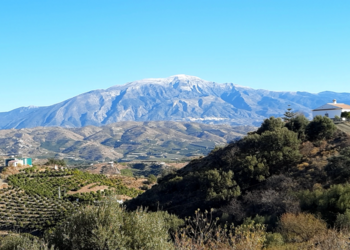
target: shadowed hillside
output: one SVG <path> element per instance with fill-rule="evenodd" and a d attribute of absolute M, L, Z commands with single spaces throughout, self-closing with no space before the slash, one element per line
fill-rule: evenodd
<path fill-rule="evenodd" d="M 128 207 L 133 210 L 138 206 L 146 206 L 153 210 L 162 209 L 183 217 L 191 215 L 198 209 L 208 209 L 215 208 L 216 215 L 236 223 L 241 223 L 248 218 L 259 216 L 260 220 L 270 225 L 276 223 L 278 216 L 288 212 L 296 213 L 309 208 L 299 196 L 300 192 L 327 189 L 334 184 L 344 183 L 350 175 L 350 171 L 338 169 L 334 170 L 331 162 L 340 159 L 338 155 L 347 157 L 346 147 L 350 146 L 350 136 L 338 130 L 330 119 L 319 117 L 310 122 L 302 116 L 297 116 L 287 123 L 275 118 L 266 119 L 260 128 L 246 137 L 223 148 L 215 149 L 204 158 L 193 160 L 185 167 L 159 179 L 157 185 L 128 203 Z M 334 171 L 338 171 L 343 179 L 339 180 Z M 334 223 L 335 219 L 333 216 L 328 222 Z M 345 213 L 344 209 L 338 213 Z"/>

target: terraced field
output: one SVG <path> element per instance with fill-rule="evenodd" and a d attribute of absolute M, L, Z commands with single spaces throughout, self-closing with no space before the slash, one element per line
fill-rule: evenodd
<path fill-rule="evenodd" d="M 54 225 L 65 217 L 69 213 L 81 205 L 76 202 L 71 202 L 67 200 L 52 199 L 36 195 L 28 195 L 22 190 L 18 188 L 0 189 L 0 221 L 1 229 L 5 229 L 9 230 L 14 229 L 37 230 L 41 230 Z"/>
<path fill-rule="evenodd" d="M 124 195 L 130 197 L 134 197 L 143 192 L 134 188 L 129 188 L 124 185 L 121 179 L 117 178 L 109 178 L 103 175 L 97 174 L 92 174 L 75 169 L 71 170 L 61 170 L 59 171 L 47 169 L 44 173 L 35 168 L 27 168 L 21 173 L 8 176 L 8 181 L 9 187 L 4 189 L 0 189 L 0 230 L 8 230 L 33 231 L 37 230 L 42 231 L 57 224 L 61 220 L 78 207 L 93 203 L 110 195 Z M 103 185 L 104 190 L 93 191 Z M 84 188 L 86 192 L 74 192 Z"/>

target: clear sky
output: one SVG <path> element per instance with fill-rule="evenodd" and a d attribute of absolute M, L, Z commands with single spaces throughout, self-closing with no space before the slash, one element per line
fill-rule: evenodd
<path fill-rule="evenodd" d="M 115 85 L 146 78 L 166 77 L 177 74 L 184 74 L 197 76 L 203 79 L 221 83 L 230 82 L 250 87 L 273 90 L 318 92 L 327 90 L 339 92 L 350 92 L 350 0 L 308 0 L 173 0 L 54 0 L 50 1 L 24 0 L 1 0 L 0 8 L 0 112 L 8 111 L 21 106 L 43 106 L 50 105 L 91 90 L 105 88 Z"/>

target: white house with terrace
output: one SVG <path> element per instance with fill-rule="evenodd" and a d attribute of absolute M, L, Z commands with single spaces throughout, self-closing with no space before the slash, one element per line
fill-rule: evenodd
<path fill-rule="evenodd" d="M 313 110 L 312 111 L 313 117 L 317 116 L 317 115 L 329 117 L 329 118 L 334 119 L 335 117 L 336 116 L 341 117 L 341 113 L 344 112 L 350 112 L 350 105 L 349 105 L 342 103 L 336 103 L 338 102 L 334 99 L 332 103 L 328 103 L 317 108 Z"/>

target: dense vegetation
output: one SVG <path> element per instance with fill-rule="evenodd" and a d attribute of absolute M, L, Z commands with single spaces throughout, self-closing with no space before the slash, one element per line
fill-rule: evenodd
<path fill-rule="evenodd" d="M 132 210 L 141 205 L 148 206 L 151 210 L 155 210 L 159 207 L 181 217 L 190 216 L 199 207 L 201 210 L 215 208 L 214 215 L 220 217 L 222 222 L 233 222 L 238 225 L 250 220 L 266 224 L 270 232 L 276 230 L 280 216 L 286 213 L 298 214 L 303 211 L 319 215 L 331 226 L 338 225 L 345 227 L 350 220 L 350 194 L 347 182 L 350 177 L 350 146 L 349 136 L 337 130 L 332 121 L 326 117 L 317 116 L 310 123 L 305 117 L 293 115 L 286 122 L 279 118 L 270 118 L 265 120 L 259 129 L 237 142 L 232 143 L 225 148 L 213 150 L 206 158 L 194 160 L 184 168 L 158 179 L 158 184 L 135 199 L 129 202 L 128 207 Z"/>
<path fill-rule="evenodd" d="M 10 246 L 41 245 L 43 249 L 122 249 L 286 249 L 348 249 L 350 234 L 350 136 L 337 130 L 332 121 L 326 117 L 316 117 L 310 122 L 302 116 L 298 116 L 289 111 L 284 120 L 273 118 L 266 119 L 256 132 L 249 133 L 246 137 L 223 148 L 215 148 L 207 157 L 193 160 L 184 168 L 177 171 L 171 171 L 157 180 L 158 184 L 127 203 L 127 211 L 111 199 L 102 199 L 100 203 L 96 203 L 81 207 L 52 229 L 48 230 L 43 239 L 31 239 L 26 236 L 10 236 L 1 241 L 0 249 L 14 249 Z M 13 177 L 12 183 L 31 192 L 31 178 L 29 173 Z M 80 172 L 76 174 L 70 172 L 65 178 L 76 175 L 87 183 L 89 178 Z M 148 182 L 156 182 L 156 176 L 149 176 Z M 41 196 L 54 197 L 54 193 L 43 194 Z M 69 182 L 64 187 L 73 187 L 75 183 Z M 102 184 L 102 180 L 93 180 Z M 144 210 L 141 206 L 149 208 Z"/>
<path fill-rule="evenodd" d="M 140 208 L 132 212 L 128 212 L 113 199 L 108 199 L 96 205 L 79 208 L 77 212 L 73 213 L 53 229 L 48 230 L 41 239 L 27 234 L 15 235 L 10 235 L 0 240 L 0 249 L 4 249 L 61 250 L 71 249 L 82 250 L 142 249 L 147 250 L 162 250 L 185 249 L 202 250 L 221 249 L 244 250 L 310 249 L 332 250 L 337 249 L 348 249 L 349 232 L 345 230 L 338 231 L 334 229 L 327 229 L 326 223 L 311 214 L 301 213 L 297 214 L 287 213 L 283 214 L 280 219 L 278 232 L 273 233 L 267 232 L 265 226 L 251 221 L 239 226 L 229 225 L 220 225 L 218 220 L 214 219 L 212 213 L 196 211 L 194 216 L 183 221 L 174 216 L 162 211 L 154 212 L 149 212 L 145 209 Z"/>

